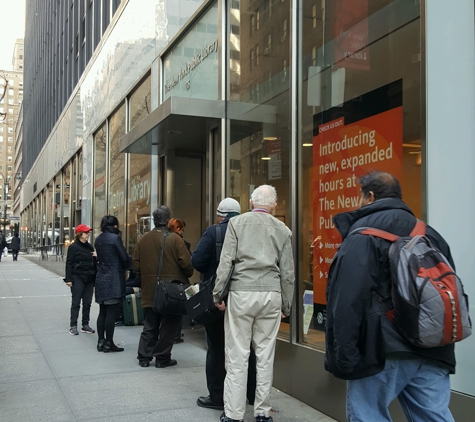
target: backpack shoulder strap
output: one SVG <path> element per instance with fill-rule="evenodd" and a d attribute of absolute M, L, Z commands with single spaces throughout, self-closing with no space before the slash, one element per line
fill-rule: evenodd
<path fill-rule="evenodd" d="M 217 224 L 216 227 L 216 262 L 218 263 L 220 262 L 220 258 L 222 247 L 221 233 L 221 229 L 220 224 Z"/>
<path fill-rule="evenodd" d="M 416 223 L 413 229 L 410 234 L 411 237 L 418 236 L 418 235 L 423 236 L 426 234 L 426 224 L 422 221 L 418 219 L 417 219 Z"/>
<path fill-rule="evenodd" d="M 396 235 L 379 229 L 368 227 L 362 227 L 357 229 L 356 229 L 351 232 L 350 235 L 359 233 L 360 234 L 381 238 L 388 241 L 393 242 L 397 241 L 400 237 Z"/>

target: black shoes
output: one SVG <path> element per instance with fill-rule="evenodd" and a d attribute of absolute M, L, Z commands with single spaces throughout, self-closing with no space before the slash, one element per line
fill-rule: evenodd
<path fill-rule="evenodd" d="M 69 330 L 69 334 L 74 336 L 75 335 L 79 335 L 79 333 L 76 326 L 71 326 Z"/>
<path fill-rule="evenodd" d="M 146 360 L 140 360 L 139 362 L 139 366 L 144 367 L 149 367 L 150 365 L 150 361 Z"/>
<path fill-rule="evenodd" d="M 215 402 L 208 396 L 206 397 L 202 396 L 197 399 L 197 405 L 201 407 L 219 410 L 224 410 L 224 405 L 223 403 Z"/>
<path fill-rule="evenodd" d="M 262 415 L 257 415 L 255 421 L 258 422 L 273 422 L 273 418 L 271 416 L 267 417 Z"/>
<path fill-rule="evenodd" d="M 119 347 L 114 344 L 113 341 L 107 341 L 107 339 L 104 343 L 103 347 L 103 351 L 104 353 L 115 352 L 120 352 L 124 351 L 124 348 Z"/>
<path fill-rule="evenodd" d="M 163 362 L 156 362 L 155 367 L 158 368 L 165 368 L 170 366 L 174 366 L 177 365 L 177 361 L 174 359 L 170 359 L 170 360 Z"/>
<path fill-rule="evenodd" d="M 97 344 L 97 348 L 98 352 L 103 352 L 104 344 L 105 340 L 103 339 L 99 339 Z"/>
<path fill-rule="evenodd" d="M 239 420 L 232 419 L 226 416 L 224 412 L 223 412 L 220 417 L 220 422 L 244 422 L 243 419 Z"/>
<path fill-rule="evenodd" d="M 85 325 L 83 325 L 81 331 L 83 333 L 93 334 L 96 332 L 87 324 Z"/>

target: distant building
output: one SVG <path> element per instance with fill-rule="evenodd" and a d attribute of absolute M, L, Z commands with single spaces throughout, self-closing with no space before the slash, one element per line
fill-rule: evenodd
<path fill-rule="evenodd" d="M 24 40 L 22 39 L 16 39 L 14 46 L 14 49 L 12 61 L 12 69 L 15 70 L 23 72 L 24 56 Z"/>
<path fill-rule="evenodd" d="M 0 101 L 0 202 L 1 212 L 0 217 L 3 219 L 5 215 L 5 206 L 7 211 L 6 214 L 8 220 L 13 214 L 12 210 L 13 196 L 13 188 L 15 177 L 15 173 L 19 171 L 15 165 L 15 131 L 17 124 L 23 97 L 23 73 L 21 69 L 19 70 L 0 70 L 0 98 L 3 97 Z M 24 45 L 17 40 L 15 47 L 15 51 L 20 51 L 19 47 Z M 9 228 L 7 225 L 5 233 L 9 233 Z M 19 68 L 19 63 L 15 66 Z M 17 63 L 14 58 L 13 62 Z M 17 216 L 20 216 L 18 211 Z"/>

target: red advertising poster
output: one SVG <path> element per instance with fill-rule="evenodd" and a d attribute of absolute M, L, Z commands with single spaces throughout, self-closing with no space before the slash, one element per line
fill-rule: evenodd
<path fill-rule="evenodd" d="M 334 62 L 337 67 L 351 68 L 355 69 L 366 70 L 370 70 L 369 51 L 367 47 L 368 39 L 368 0 L 335 0 L 334 47 Z"/>
<path fill-rule="evenodd" d="M 403 141 L 401 81 L 378 89 L 359 98 L 359 102 L 349 101 L 336 113 L 316 116 L 315 122 L 313 144 L 313 265 L 314 303 L 319 306 L 314 315 L 322 322 L 326 299 L 326 288 L 328 273 L 333 257 L 341 242 L 341 237 L 334 225 L 332 219 L 336 214 L 356 209 L 359 205 L 360 193 L 357 181 L 359 176 L 373 170 L 387 171 L 400 179 L 402 171 L 402 141 Z M 387 97 L 395 93 L 401 98 Z M 377 103 L 381 97 L 386 100 Z"/>

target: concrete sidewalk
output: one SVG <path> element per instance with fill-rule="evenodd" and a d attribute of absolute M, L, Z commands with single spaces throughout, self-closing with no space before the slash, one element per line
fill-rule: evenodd
<path fill-rule="evenodd" d="M 105 354 L 96 352 L 97 335 L 82 334 L 73 337 L 68 334 L 69 324 L 70 294 L 61 277 L 49 271 L 20 255 L 18 262 L 13 262 L 11 256 L 2 259 L 0 266 L 0 420 L 5 421 L 116 421 L 189 421 L 210 422 L 219 420 L 220 411 L 200 408 L 196 404 L 197 396 L 207 395 L 204 366 L 206 353 L 203 329 L 185 329 L 185 342 L 174 346 L 172 354 L 178 361 L 178 366 L 162 369 L 138 367 L 136 356 L 137 346 L 142 327 L 116 327 L 115 342 L 124 346 L 125 352 Z M 273 393 L 274 421 L 279 422 L 302 421 L 334 421 L 296 399 L 274 389 Z M 91 326 L 95 329 L 98 306 L 93 304 L 91 315 Z M 254 421 L 252 407 L 248 405 L 245 421 Z"/>

